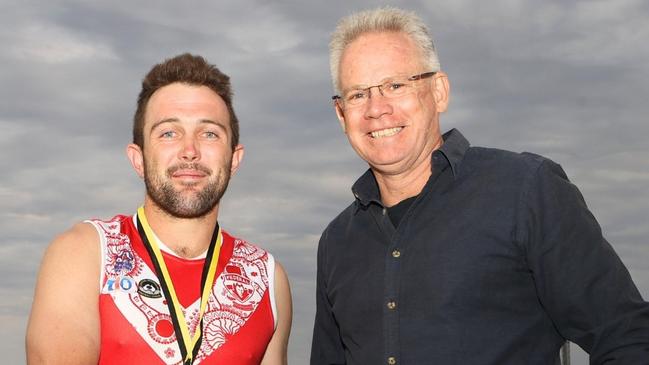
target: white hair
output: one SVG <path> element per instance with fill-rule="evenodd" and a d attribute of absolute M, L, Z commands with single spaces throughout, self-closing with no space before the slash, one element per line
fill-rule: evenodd
<path fill-rule="evenodd" d="M 427 71 L 440 71 L 440 65 L 433 41 L 425 24 L 414 12 L 407 11 L 393 7 L 381 7 L 354 13 L 341 19 L 333 33 L 329 44 L 330 70 L 335 93 L 340 93 L 339 69 L 341 56 L 348 45 L 363 34 L 374 32 L 402 32 L 409 36 L 421 50 L 423 64 L 428 67 Z"/>

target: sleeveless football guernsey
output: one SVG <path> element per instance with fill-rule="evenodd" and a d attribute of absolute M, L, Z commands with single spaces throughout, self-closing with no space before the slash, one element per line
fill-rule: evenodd
<path fill-rule="evenodd" d="M 181 365 L 182 359 L 169 310 L 152 262 L 138 232 L 135 217 L 119 215 L 108 221 L 90 220 L 99 233 L 102 251 L 99 305 L 101 329 L 100 365 L 112 364 Z M 214 364 L 243 365 L 259 364 L 276 327 L 276 313 L 274 293 L 274 257 L 260 248 L 232 236 L 222 230 L 222 244 L 214 281 L 202 322 L 202 340 L 194 364 L 210 365 Z M 187 259 L 176 256 L 162 244 L 162 253 L 191 335 L 200 323 L 199 319 L 201 288 L 201 276 L 205 258 Z"/>

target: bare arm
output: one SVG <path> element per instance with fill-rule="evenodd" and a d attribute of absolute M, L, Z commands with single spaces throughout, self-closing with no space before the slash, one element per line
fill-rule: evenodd
<path fill-rule="evenodd" d="M 26 341 L 27 365 L 52 365 L 84 365 L 97 364 L 99 356 L 100 325 L 98 308 L 100 255 L 97 231 L 90 224 L 80 223 L 54 240 L 45 252 L 38 277 L 32 308 L 27 330 Z"/>
<path fill-rule="evenodd" d="M 266 350 L 265 354 L 260 365 L 286 365 L 288 361 L 287 356 L 287 349 L 291 326 L 292 318 L 292 302 L 289 283 L 286 273 L 281 265 L 277 262 L 275 266 L 275 294 L 278 320 L 277 327 Z"/>

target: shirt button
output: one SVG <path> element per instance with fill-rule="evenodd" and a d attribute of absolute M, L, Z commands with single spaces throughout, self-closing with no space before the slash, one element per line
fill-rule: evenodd
<path fill-rule="evenodd" d="M 383 208 L 382 213 L 384 216 L 387 214 L 387 208 Z"/>
<path fill-rule="evenodd" d="M 399 258 L 401 254 L 399 250 L 397 249 L 396 249 L 392 251 L 392 256 L 395 258 Z"/>
<path fill-rule="evenodd" d="M 387 303 L 387 308 L 391 310 L 394 310 L 396 307 L 396 302 L 392 301 L 391 301 Z"/>
<path fill-rule="evenodd" d="M 389 358 L 388 356 L 387 363 L 390 365 L 394 365 L 398 362 L 396 362 L 396 358 L 391 356 Z"/>

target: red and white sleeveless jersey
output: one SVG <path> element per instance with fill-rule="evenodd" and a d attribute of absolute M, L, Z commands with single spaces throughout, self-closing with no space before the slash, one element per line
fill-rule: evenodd
<path fill-rule="evenodd" d="M 182 357 L 177 342 L 167 304 L 151 261 L 138 233 L 133 217 L 119 215 L 108 221 L 90 220 L 99 233 L 102 249 L 102 266 L 100 284 L 99 308 L 101 323 L 101 343 L 99 364 L 182 364 Z M 203 318 L 203 336 L 200 348 L 194 364 L 221 364 L 236 365 L 259 364 L 276 327 L 276 311 L 274 293 L 274 260 L 272 255 L 253 245 L 231 236 L 222 230 L 223 239 L 214 283 Z M 163 247 L 162 253 L 192 336 L 199 323 L 201 275 L 205 258 L 187 259 L 179 257 Z"/>

